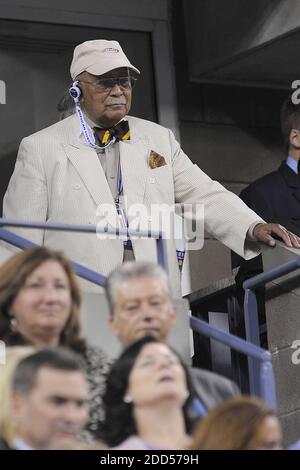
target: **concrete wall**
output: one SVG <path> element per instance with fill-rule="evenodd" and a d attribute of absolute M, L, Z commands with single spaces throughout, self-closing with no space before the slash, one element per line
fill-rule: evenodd
<path fill-rule="evenodd" d="M 300 318 L 299 313 L 300 287 L 300 278 L 299 269 L 267 284 L 266 299 L 266 312 L 268 339 L 269 348 L 271 353 L 276 386 L 277 408 L 282 424 L 284 436 L 284 445 L 289 445 L 299 439 L 300 433 L 300 397 L 299 393 L 300 381 L 299 366 L 300 348 Z M 288 249 L 279 245 L 274 249 L 265 249 L 263 255 L 264 270 L 268 271 L 277 266 L 292 260 L 299 254 L 297 249 Z"/>

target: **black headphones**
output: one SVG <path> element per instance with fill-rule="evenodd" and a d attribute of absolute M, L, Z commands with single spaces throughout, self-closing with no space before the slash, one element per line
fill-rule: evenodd
<path fill-rule="evenodd" d="M 81 94 L 81 90 L 79 87 L 79 81 L 74 81 L 72 85 L 69 89 L 69 93 L 70 95 L 74 100 L 74 101 L 76 104 L 80 102 L 79 101 Z"/>

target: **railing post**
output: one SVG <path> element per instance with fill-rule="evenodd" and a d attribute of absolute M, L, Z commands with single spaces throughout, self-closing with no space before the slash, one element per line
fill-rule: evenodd
<path fill-rule="evenodd" d="M 160 236 L 160 237 L 156 239 L 157 251 L 157 260 L 159 265 L 163 268 L 164 268 L 168 275 L 168 266 L 167 251 L 167 247 L 166 240 L 162 237 L 164 236 Z"/>
<path fill-rule="evenodd" d="M 258 319 L 257 302 L 255 293 L 250 289 L 245 289 L 244 306 L 244 313 L 246 333 L 246 339 L 253 344 L 260 346 L 259 322 Z M 249 380 L 250 392 L 256 394 L 257 394 L 259 388 L 260 366 L 256 360 L 248 356 Z"/>
<path fill-rule="evenodd" d="M 270 353 L 268 353 L 270 357 L 265 359 L 264 361 L 260 363 L 260 381 L 261 387 L 260 396 L 274 409 L 276 409 L 276 398 L 275 383 L 271 357 Z"/>
<path fill-rule="evenodd" d="M 259 326 L 257 305 L 257 301 L 255 293 L 250 289 L 247 288 L 245 291 L 244 304 L 245 325 L 246 331 L 246 339 L 250 342 L 260 347 L 260 339 Z"/>
<path fill-rule="evenodd" d="M 200 334 L 214 339 L 229 346 L 233 349 L 247 355 L 249 361 L 251 359 L 256 365 L 258 373 L 256 377 L 255 387 L 251 390 L 251 394 L 258 396 L 268 402 L 274 409 L 276 405 L 275 385 L 270 352 L 263 349 L 243 339 L 226 332 L 224 332 L 195 317 L 191 317 L 190 322 L 192 329 Z"/>

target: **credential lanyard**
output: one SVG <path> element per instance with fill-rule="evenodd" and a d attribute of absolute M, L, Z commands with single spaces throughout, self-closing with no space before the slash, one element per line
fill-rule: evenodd
<path fill-rule="evenodd" d="M 128 227 L 128 222 L 124 207 L 123 206 L 120 200 L 122 196 L 121 195 L 123 192 L 123 184 L 121 168 L 120 159 L 119 160 L 118 166 L 117 183 L 117 189 L 118 193 L 116 198 L 115 199 L 115 203 L 121 227 L 127 229 Z M 131 241 L 128 237 L 127 239 L 122 242 L 128 247 L 132 247 Z"/>

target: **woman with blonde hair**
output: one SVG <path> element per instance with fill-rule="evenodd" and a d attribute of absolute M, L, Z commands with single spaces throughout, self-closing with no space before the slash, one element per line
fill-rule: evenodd
<path fill-rule="evenodd" d="M 37 247 L 25 250 L 17 254 L 4 263 L 0 268 L 0 339 L 4 341 L 7 346 L 28 345 L 39 347 L 50 347 L 61 346 L 69 348 L 81 356 L 83 361 L 90 387 L 90 416 L 88 426 L 89 435 L 96 435 L 104 417 L 101 399 L 104 390 L 106 377 L 110 364 L 106 356 L 102 350 L 91 346 L 82 338 L 79 316 L 80 311 L 81 297 L 74 270 L 66 257 L 61 253 L 45 247 Z"/>
<path fill-rule="evenodd" d="M 243 397 L 241 398 L 227 400 L 214 408 L 200 423 L 195 431 L 192 444 L 191 449 L 196 450 L 280 450 L 282 447 L 282 439 L 281 426 L 274 410 L 261 400 L 250 397 Z"/>
<path fill-rule="evenodd" d="M 12 380 L 16 367 L 21 360 L 34 352 L 35 348 L 28 346 L 20 346 L 16 347 L 6 348 L 5 355 L 5 361 L 2 365 L 0 362 L 0 395 L 1 399 L 0 408 L 0 450 L 8 449 L 13 445 L 15 429 L 11 411 L 11 402 Z"/>

